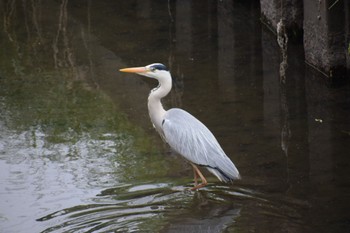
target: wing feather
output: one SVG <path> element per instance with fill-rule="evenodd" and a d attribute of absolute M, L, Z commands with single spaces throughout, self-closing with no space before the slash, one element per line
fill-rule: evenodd
<path fill-rule="evenodd" d="M 162 126 L 164 136 L 168 144 L 178 153 L 185 157 L 189 161 L 198 165 L 207 167 L 209 171 L 218 177 L 222 181 L 230 181 L 239 178 L 239 173 L 236 167 L 224 152 L 214 136 L 206 126 L 197 119 L 187 112 L 181 109 L 173 108 L 166 112 Z"/>

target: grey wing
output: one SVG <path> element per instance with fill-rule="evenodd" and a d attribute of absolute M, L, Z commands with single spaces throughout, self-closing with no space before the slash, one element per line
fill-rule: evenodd
<path fill-rule="evenodd" d="M 200 166 L 204 166 L 221 180 L 227 182 L 239 178 L 239 173 L 236 167 L 224 152 L 214 136 L 205 125 L 190 114 L 183 110 L 175 108 L 167 111 L 164 117 L 162 127 L 165 138 L 168 144 L 177 152 L 191 162 Z"/>

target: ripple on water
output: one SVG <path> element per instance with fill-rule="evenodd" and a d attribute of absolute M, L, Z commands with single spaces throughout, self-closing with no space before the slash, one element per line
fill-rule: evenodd
<path fill-rule="evenodd" d="M 129 232 L 140 231 L 157 232 L 161 231 L 172 232 L 183 227 L 190 227 L 193 231 L 196 226 L 201 226 L 201 231 L 205 228 L 222 230 L 229 226 L 239 214 L 240 210 L 239 206 L 233 204 L 231 196 L 231 202 L 228 197 L 220 197 L 220 189 L 215 193 L 210 187 L 197 192 L 188 191 L 188 187 L 180 186 L 175 186 L 165 183 L 150 183 L 152 184 L 130 185 L 122 185 L 118 187 L 102 190 L 93 200 L 94 204 L 82 205 L 76 206 L 57 211 L 36 220 L 52 226 L 47 227 L 43 232 L 101 232 L 116 231 Z M 221 232 L 216 230 L 212 232 Z"/>
<path fill-rule="evenodd" d="M 249 226 L 245 221 L 253 216 L 263 216 L 264 221 L 278 218 L 285 221 L 296 225 L 295 229 L 300 229 L 303 216 L 299 213 L 299 208 L 307 208 L 308 205 L 295 199 L 283 198 L 264 193 L 260 193 L 239 185 L 232 186 L 220 185 L 210 185 L 196 192 L 188 191 L 190 184 L 183 186 L 178 186 L 167 183 L 149 183 L 138 185 L 126 184 L 103 190 L 91 200 L 94 204 L 80 205 L 57 211 L 36 220 L 49 226 L 42 232 L 108 232 L 112 231 L 131 232 L 182 232 L 186 229 L 192 232 L 221 232 L 227 229 L 234 230 L 242 224 Z M 240 224 L 236 223 L 238 217 Z"/>

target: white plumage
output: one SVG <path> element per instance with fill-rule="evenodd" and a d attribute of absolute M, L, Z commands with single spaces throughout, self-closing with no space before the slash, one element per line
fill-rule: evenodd
<path fill-rule="evenodd" d="M 183 156 L 189 161 L 197 165 L 206 167 L 210 172 L 217 176 L 220 181 L 227 182 L 232 181 L 235 179 L 239 178 L 239 173 L 236 167 L 223 151 L 215 137 L 206 126 L 186 111 L 174 108 L 169 110 L 165 113 L 164 120 L 162 127 L 167 143 L 177 152 Z"/>

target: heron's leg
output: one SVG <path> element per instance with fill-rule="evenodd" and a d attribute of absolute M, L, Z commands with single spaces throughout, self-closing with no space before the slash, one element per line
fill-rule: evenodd
<path fill-rule="evenodd" d="M 191 190 L 193 191 L 198 189 L 207 185 L 207 181 L 203 175 L 200 171 L 198 167 L 196 165 L 192 164 L 191 164 L 195 172 L 196 173 L 200 176 L 202 183 L 200 184 L 195 183 L 195 185 Z"/>
<path fill-rule="evenodd" d="M 198 179 L 198 176 L 196 171 L 195 168 L 193 167 L 193 172 L 194 172 L 194 183 L 196 187 L 198 185 L 198 181 L 197 180 Z M 193 165 L 192 165 L 193 166 Z"/>

